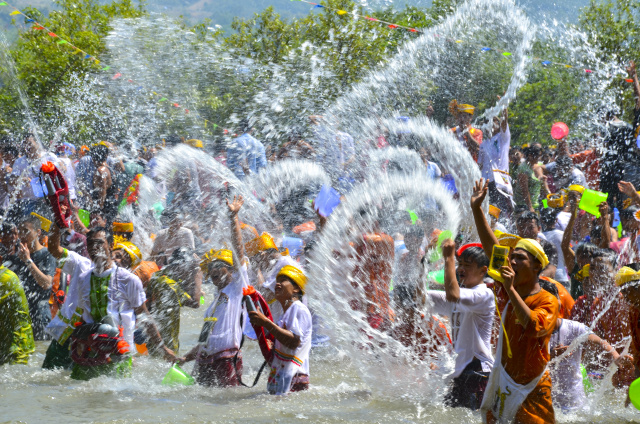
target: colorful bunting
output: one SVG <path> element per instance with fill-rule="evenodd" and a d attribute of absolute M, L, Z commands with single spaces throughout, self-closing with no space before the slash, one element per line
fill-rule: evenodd
<path fill-rule="evenodd" d="M 0 2 L 0 6 L 7 6 L 7 3 L 3 2 Z"/>
<path fill-rule="evenodd" d="M 165 97 L 162 97 L 159 101 L 159 102 L 163 102 L 169 100 Z"/>
<path fill-rule="evenodd" d="M 65 40 L 61 40 L 56 43 L 59 45 L 65 44 L 69 43 Z"/>
<path fill-rule="evenodd" d="M 506 51 L 502 53 L 504 56 L 511 56 L 511 53 L 510 52 L 506 52 Z"/>
<path fill-rule="evenodd" d="M 35 26 L 31 29 L 36 30 L 42 30 L 45 28 L 39 25 L 36 26 Z"/>
<path fill-rule="evenodd" d="M 48 35 L 52 37 L 57 37 L 57 35 L 55 33 L 51 32 L 49 32 Z"/>
<path fill-rule="evenodd" d="M 22 13 L 18 10 L 16 10 L 12 12 L 11 11 L 10 15 L 13 16 L 21 14 Z"/>
<path fill-rule="evenodd" d="M 490 51 L 492 49 L 488 47 L 484 47 L 480 50 L 484 52 L 486 51 Z"/>
<path fill-rule="evenodd" d="M 112 80 L 115 80 L 121 77 L 123 75 L 120 73 L 116 73 L 112 78 Z"/>
<path fill-rule="evenodd" d="M 348 13 L 347 11 L 341 10 L 337 10 L 337 14 L 340 15 L 344 15 Z"/>

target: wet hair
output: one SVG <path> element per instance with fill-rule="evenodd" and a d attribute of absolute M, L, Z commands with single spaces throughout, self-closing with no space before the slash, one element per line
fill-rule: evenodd
<path fill-rule="evenodd" d="M 30 225 L 37 231 L 41 230 L 41 223 L 40 219 L 32 215 L 27 215 L 21 219 L 19 225 L 29 224 Z"/>
<path fill-rule="evenodd" d="M 0 228 L 0 236 L 3 236 L 14 232 L 18 229 L 17 228 L 15 224 L 10 222 L 4 222 Z"/>
<path fill-rule="evenodd" d="M 575 251 L 575 256 L 587 256 L 591 259 L 596 252 L 597 252 L 598 248 L 595 244 L 587 242 L 583 242 L 578 245 Z"/>
<path fill-rule="evenodd" d="M 252 129 L 252 125 L 251 124 L 249 118 L 244 118 L 246 119 L 242 119 L 239 123 L 238 126 L 241 131 L 246 132 Z"/>
<path fill-rule="evenodd" d="M 541 147 L 537 145 L 533 145 L 523 149 L 523 153 L 528 159 L 528 157 L 539 156 L 541 155 L 542 151 Z"/>
<path fill-rule="evenodd" d="M 539 279 L 539 283 L 542 289 L 548 292 L 553 295 L 557 298 L 559 298 L 559 291 L 556 285 L 553 283 L 545 279 Z"/>
<path fill-rule="evenodd" d="M 174 250 L 170 257 L 168 259 L 168 265 L 182 265 L 188 263 L 192 259 L 192 255 L 189 249 L 185 247 L 181 247 Z"/>
<path fill-rule="evenodd" d="M 527 211 L 520 215 L 517 220 L 517 223 L 522 223 L 520 222 L 531 220 L 535 220 L 537 226 L 540 226 L 540 220 L 537 214 L 533 212 L 529 211 Z"/>
<path fill-rule="evenodd" d="M 628 207 L 628 208 L 620 210 L 620 218 L 623 219 L 628 220 L 634 218 L 635 213 L 640 210 L 640 208 L 636 205 L 632 205 Z"/>
<path fill-rule="evenodd" d="M 92 147 L 90 152 L 92 157 L 97 164 L 100 164 L 106 161 L 109 153 L 109 150 L 107 146 L 102 145 L 98 145 L 93 147 Z"/>
<path fill-rule="evenodd" d="M 615 268 L 617 260 L 618 253 L 612 249 L 606 248 L 600 248 L 595 251 L 592 256 L 592 260 L 600 258 L 609 263 Z"/>
<path fill-rule="evenodd" d="M 87 241 L 97 236 L 100 232 L 104 232 L 107 239 L 108 244 L 111 246 L 113 243 L 113 237 L 111 233 L 108 229 L 109 228 L 100 226 L 90 229 L 89 231 L 86 235 L 86 239 Z"/>
<path fill-rule="evenodd" d="M 181 144 L 182 140 L 177 135 L 173 134 L 168 136 L 165 139 L 165 144 L 169 147 Z"/>
<path fill-rule="evenodd" d="M 482 248 L 474 246 L 475 247 L 470 247 L 464 250 L 458 259 L 461 260 L 468 260 L 474 263 L 479 267 L 489 266 L 489 259 Z"/>

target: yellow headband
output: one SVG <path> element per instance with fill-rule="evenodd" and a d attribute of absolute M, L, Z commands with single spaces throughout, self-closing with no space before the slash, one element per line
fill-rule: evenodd
<path fill-rule="evenodd" d="M 201 140 L 195 139 L 190 139 L 185 141 L 185 144 L 195 148 L 204 148 L 203 143 Z"/>
<path fill-rule="evenodd" d="M 512 234 L 504 233 L 498 230 L 495 230 L 494 233 L 497 239 L 498 239 L 499 245 L 509 247 L 512 249 L 516 247 L 517 243 L 521 240 L 521 237 Z"/>
<path fill-rule="evenodd" d="M 624 266 L 620 269 L 616 275 L 615 282 L 617 286 L 621 286 L 629 282 L 634 281 L 640 281 L 640 272 L 635 272 L 632 268 Z"/>
<path fill-rule="evenodd" d="M 489 205 L 489 214 L 496 219 L 499 219 L 501 211 L 501 209 L 493 205 Z"/>
<path fill-rule="evenodd" d="M 535 257 L 542 265 L 542 269 L 546 268 L 549 264 L 548 258 L 540 244 L 536 240 L 530 239 L 520 239 L 516 245 L 515 249 L 523 249 Z"/>
<path fill-rule="evenodd" d="M 467 113 L 473 115 L 476 108 L 472 105 L 466 104 L 459 104 L 454 98 L 449 104 L 449 111 L 452 115 L 456 116 L 460 113 Z"/>
<path fill-rule="evenodd" d="M 122 241 L 114 244 L 113 250 L 118 250 L 122 249 L 128 254 L 131 259 L 131 267 L 133 268 L 140 264 L 142 255 L 138 247 L 132 243 L 127 241 Z"/>
<path fill-rule="evenodd" d="M 300 269 L 290 265 L 285 265 L 278 273 L 276 279 L 281 276 L 285 276 L 290 279 L 299 287 L 303 295 L 306 291 L 307 278 L 304 274 Z"/>
<path fill-rule="evenodd" d="M 204 255 L 201 260 L 200 267 L 203 273 L 207 274 L 208 270 L 208 266 L 215 261 L 219 261 L 224 263 L 230 266 L 233 266 L 233 256 L 231 250 L 226 249 L 222 249 L 216 250 L 217 249 L 212 249 Z"/>
<path fill-rule="evenodd" d="M 581 270 L 574 275 L 574 278 L 579 281 L 582 281 L 589 276 L 590 266 L 590 264 L 586 264 Z"/>
<path fill-rule="evenodd" d="M 271 249 L 278 249 L 274 241 L 272 236 L 268 233 L 264 232 L 261 236 L 257 237 L 250 241 L 245 244 L 245 249 L 246 255 L 250 257 L 254 256 L 260 252 Z"/>
<path fill-rule="evenodd" d="M 134 231 L 134 226 L 132 222 L 122 223 L 114 222 L 113 225 L 113 232 L 129 233 L 133 233 Z"/>

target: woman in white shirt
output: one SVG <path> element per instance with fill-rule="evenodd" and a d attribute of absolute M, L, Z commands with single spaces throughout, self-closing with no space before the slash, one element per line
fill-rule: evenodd
<path fill-rule="evenodd" d="M 278 395 L 285 394 L 291 391 L 301 391 L 309 388 L 309 353 L 311 348 L 312 318 L 308 309 L 300 300 L 304 294 L 307 281 L 306 277 L 300 269 L 290 265 L 285 265 L 276 276 L 275 295 L 276 299 L 282 306 L 284 313 L 276 325 L 259 311 L 249 312 L 251 324 L 255 326 L 262 326 L 274 336 L 275 342 L 271 364 L 271 371 L 267 385 L 269 393 Z"/>

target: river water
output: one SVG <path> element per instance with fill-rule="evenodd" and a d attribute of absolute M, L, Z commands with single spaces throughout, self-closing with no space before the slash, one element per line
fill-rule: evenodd
<path fill-rule="evenodd" d="M 44 371 L 40 367 L 49 342 L 39 342 L 27 366 L 19 365 L 0 367 L 0 423 L 146 423 L 224 423 L 228 422 L 269 423 L 311 422 L 316 423 L 481 423 L 480 415 L 461 409 L 452 409 L 442 406 L 441 399 L 426 399 L 419 392 L 410 397 L 399 397 L 385 391 L 385 381 L 379 381 L 379 387 L 371 387 L 363 382 L 360 372 L 345 353 L 333 346 L 315 348 L 311 356 L 311 388 L 306 392 L 291 394 L 285 397 L 274 397 L 266 393 L 266 378 L 264 374 L 255 388 L 218 389 L 190 386 L 167 387 L 159 384 L 170 366 L 165 362 L 147 357 L 135 358 L 133 377 L 124 379 L 102 377 L 86 382 L 71 380 L 68 371 Z M 613 423 L 640 422 L 640 413 L 631 407 L 623 408 L 623 393 L 618 393 L 591 400 L 594 410 L 588 408 L 576 415 L 563 415 L 559 410 L 555 411 L 559 422 L 576 423 L 588 422 Z M 203 308 L 196 310 L 183 308 L 181 323 L 181 354 L 186 353 L 197 341 L 202 321 Z M 256 342 L 247 342 L 244 349 L 245 382 L 252 381 L 262 360 Z M 183 368 L 190 373 L 192 365 L 188 364 Z M 206 286 L 205 291 L 212 292 L 212 286 Z M 214 297 L 210 294 L 206 297 L 208 302 Z"/>

